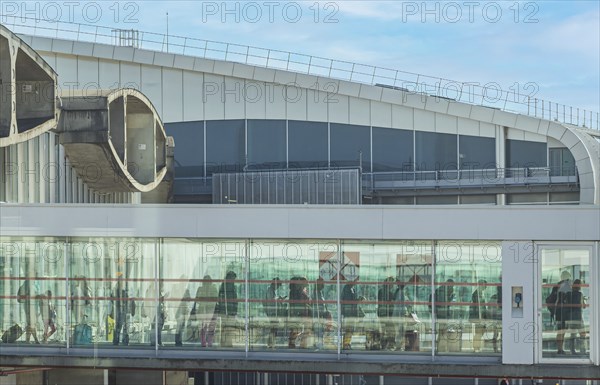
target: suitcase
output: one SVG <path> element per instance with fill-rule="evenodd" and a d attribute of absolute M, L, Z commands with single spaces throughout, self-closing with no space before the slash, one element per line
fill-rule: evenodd
<path fill-rule="evenodd" d="M 405 332 L 405 351 L 418 351 L 420 350 L 419 341 L 419 336 L 418 331 L 414 330 L 410 330 Z"/>
<path fill-rule="evenodd" d="M 75 326 L 73 342 L 74 345 L 84 345 L 92 343 L 92 329 L 90 325 L 86 324 L 79 324 Z"/>
<path fill-rule="evenodd" d="M 17 341 L 21 336 L 23 332 L 22 328 L 17 324 L 15 324 L 5 331 L 2 336 L 1 339 L 3 343 L 13 343 Z"/>

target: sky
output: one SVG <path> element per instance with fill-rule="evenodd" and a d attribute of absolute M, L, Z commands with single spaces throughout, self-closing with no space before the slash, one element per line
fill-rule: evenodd
<path fill-rule="evenodd" d="M 180 36 L 287 51 L 404 71 L 483 85 L 495 83 L 502 89 L 593 111 L 600 112 L 600 1 L 583 1 L 314 1 L 109 1 L 56 1 L 44 2 L 2 1 L 2 22 L 6 22 L 7 15 L 33 17 L 164 34 L 168 31 L 170 36 Z M 170 44 L 177 44 L 177 38 L 169 37 Z"/>

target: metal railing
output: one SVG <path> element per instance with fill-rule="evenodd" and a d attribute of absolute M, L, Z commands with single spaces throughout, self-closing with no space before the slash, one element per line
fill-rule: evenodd
<path fill-rule="evenodd" d="M 428 171 L 403 171 L 366 173 L 362 174 L 364 188 L 375 190 L 389 188 L 396 189 L 401 188 L 403 184 L 412 188 L 420 183 L 459 184 L 465 187 L 475 187 L 485 185 L 528 185 L 558 183 L 574 183 L 578 185 L 577 171 L 575 167 L 570 168 L 534 167 L 525 167 L 521 168 L 502 168 Z"/>
<path fill-rule="evenodd" d="M 477 188 L 484 186 L 502 185 L 507 186 L 561 184 L 569 184 L 579 186 L 577 168 L 529 167 L 522 168 L 503 168 L 452 170 L 422 171 L 365 172 L 360 175 L 363 192 L 390 189 L 395 190 L 405 188 L 426 188 L 430 186 L 451 187 L 459 185 L 463 188 Z M 212 195 L 213 176 L 208 177 L 188 177 L 175 179 L 175 195 Z M 308 169 L 296 170 L 288 169 L 295 179 L 314 170 Z M 266 169 L 263 173 L 275 175 L 276 173 Z M 248 173 L 248 178 L 256 178 L 252 173 Z"/>
<path fill-rule="evenodd" d="M 300 73 L 373 85 L 424 95 L 436 96 L 451 101 L 456 101 L 493 108 L 593 129 L 600 130 L 600 113 L 545 100 L 521 93 L 518 89 L 503 90 L 497 83 L 489 83 L 483 86 L 475 83 L 463 82 L 404 71 L 278 50 L 172 35 L 143 31 L 135 31 L 135 47 L 142 49 L 185 55 L 214 60 L 221 60 L 274 69 L 278 69 Z M 52 21 L 18 16 L 0 15 L 0 21 L 15 33 L 54 38 L 114 45 L 119 45 L 122 40 L 118 31 L 113 27 L 68 22 Z M 314 85 L 321 88 L 326 85 Z M 433 101 L 441 102 L 438 98 Z"/>

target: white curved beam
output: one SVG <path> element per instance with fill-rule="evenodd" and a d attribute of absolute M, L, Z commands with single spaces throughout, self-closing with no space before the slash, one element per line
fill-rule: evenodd
<path fill-rule="evenodd" d="M 166 161 L 166 136 L 162 122 L 150 100 L 139 91 L 130 89 L 92 91 L 92 93 L 61 94 L 61 116 L 58 127 L 61 143 L 64 147 L 71 163 L 83 180 L 97 192 L 147 192 L 153 190 L 162 180 L 167 172 Z"/>
<path fill-rule="evenodd" d="M 41 57 L 40 55 L 4 26 L 0 24 L 0 75 L 1 79 L 0 112 L 0 147 L 4 147 L 29 140 L 38 136 L 43 133 L 52 129 L 56 126 L 59 112 L 56 105 L 57 74 Z"/>

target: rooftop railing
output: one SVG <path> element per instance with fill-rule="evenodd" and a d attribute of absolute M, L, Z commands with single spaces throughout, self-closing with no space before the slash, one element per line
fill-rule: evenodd
<path fill-rule="evenodd" d="M 414 93 L 439 97 L 444 99 L 478 105 L 596 130 L 600 130 L 600 113 L 557 103 L 535 97 L 538 89 L 536 83 L 516 84 L 505 90 L 498 83 L 492 82 L 483 85 L 476 83 L 463 82 L 404 71 L 278 50 L 151 32 L 132 30 L 124 30 L 101 26 L 69 22 L 52 21 L 16 16 L 0 15 L 0 21 L 15 33 L 37 36 L 131 47 L 154 51 L 185 55 L 208 59 L 235 62 L 262 67 L 283 70 L 372 85 Z"/>

